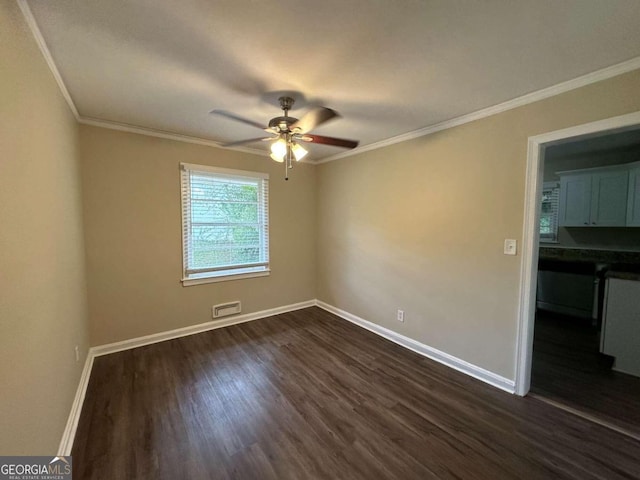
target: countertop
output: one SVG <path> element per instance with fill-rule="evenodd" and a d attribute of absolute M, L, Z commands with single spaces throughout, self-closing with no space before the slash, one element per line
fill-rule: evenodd
<path fill-rule="evenodd" d="M 629 266 L 636 266 L 640 267 L 640 252 L 591 249 L 564 248 L 540 246 L 539 258 L 543 260 L 551 260 L 573 262 L 585 262 L 597 264 L 607 264 L 611 265 L 615 264 Z"/>
<path fill-rule="evenodd" d="M 591 249 L 563 248 L 541 246 L 539 254 L 539 270 L 563 271 L 581 274 L 595 274 L 602 278 L 614 278 L 627 280 L 640 281 L 640 252 Z"/>

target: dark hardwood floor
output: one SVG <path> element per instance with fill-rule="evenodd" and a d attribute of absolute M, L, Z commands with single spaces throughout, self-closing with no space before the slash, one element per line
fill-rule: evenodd
<path fill-rule="evenodd" d="M 607 362 L 604 356 L 599 354 L 599 337 L 598 328 L 591 325 L 590 321 L 539 311 L 536 315 L 531 389 L 533 393 L 560 403 L 623 429 L 640 439 L 640 378 L 611 370 L 611 362 Z"/>
<path fill-rule="evenodd" d="M 407 350 L 315 307 L 96 358 L 72 452 L 75 479 L 470 479 L 640 479 L 640 442 L 533 399 L 510 395 Z"/>

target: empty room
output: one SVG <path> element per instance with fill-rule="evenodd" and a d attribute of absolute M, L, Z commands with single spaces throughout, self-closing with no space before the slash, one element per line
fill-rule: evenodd
<path fill-rule="evenodd" d="M 283 1 L 276 3 L 247 0 L 1 0 L 0 17 L 0 479 L 640 479 L 640 2 L 633 0 Z"/>

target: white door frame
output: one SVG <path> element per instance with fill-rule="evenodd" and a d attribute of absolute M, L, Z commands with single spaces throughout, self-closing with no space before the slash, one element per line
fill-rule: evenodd
<path fill-rule="evenodd" d="M 528 148 L 525 193 L 524 218 L 521 265 L 516 357 L 515 394 L 522 396 L 526 395 L 530 388 L 536 296 L 539 237 L 540 198 L 543 181 L 544 148 L 556 144 L 563 143 L 569 139 L 587 138 L 608 131 L 624 131 L 640 124 L 640 111 L 629 114 L 533 136 L 528 138 Z"/>

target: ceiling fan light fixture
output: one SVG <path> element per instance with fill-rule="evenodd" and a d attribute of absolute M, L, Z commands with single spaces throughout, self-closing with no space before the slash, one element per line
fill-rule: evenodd
<path fill-rule="evenodd" d="M 271 158 L 278 162 L 282 162 L 287 152 L 287 143 L 285 139 L 281 137 L 271 145 Z"/>
<path fill-rule="evenodd" d="M 294 143 L 291 148 L 296 160 L 296 161 L 300 161 L 303 158 L 308 154 L 308 152 L 305 148 L 300 145 L 296 143 Z"/>
<path fill-rule="evenodd" d="M 271 152 L 270 156 L 273 160 L 280 163 L 284 162 L 284 156 L 277 156 L 276 154 L 272 153 Z"/>

